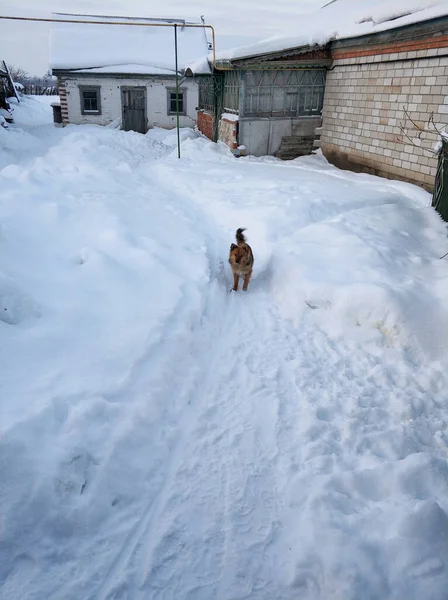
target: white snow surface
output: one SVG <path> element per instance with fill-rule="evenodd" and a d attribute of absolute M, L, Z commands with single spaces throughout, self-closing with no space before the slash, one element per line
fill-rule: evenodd
<path fill-rule="evenodd" d="M 295 31 L 290 33 L 274 36 L 251 45 L 223 51 L 216 53 L 216 58 L 221 60 L 242 58 L 270 52 L 275 52 L 315 44 L 323 45 L 332 40 L 343 39 L 371 34 L 448 15 L 448 0 L 335 0 L 312 13 L 302 15 L 294 27 Z M 203 62 L 197 61 L 188 66 L 194 70 L 203 68 Z M 291 32 L 292 23 L 284 25 Z"/>
<path fill-rule="evenodd" d="M 146 136 L 97 126 L 52 127 L 50 107 L 25 96 L 8 131 L 0 128 L 0 353 L 1 373 L 0 504 L 1 510 L 0 597 L 10 600 L 115 600 L 184 599 L 337 600 L 342 599 L 445 600 L 448 587 L 448 420 L 447 299 L 446 226 L 429 205 L 430 196 L 415 186 L 335 169 L 320 155 L 284 162 L 271 158 L 234 158 L 229 150 L 183 129 L 181 161 L 177 159 L 175 131 L 151 130 Z M 244 226 L 255 256 L 255 270 L 248 292 L 231 293 L 227 253 L 237 227 Z"/>
<path fill-rule="evenodd" d="M 52 116 L 51 104 L 60 101 L 59 96 L 29 96 L 21 99 L 19 105 L 16 98 L 8 98 L 8 102 L 13 110 L 11 115 L 18 126 L 10 125 L 7 133 L 0 130 L 0 169 L 12 163 L 24 163 L 28 160 L 33 161 L 37 155 L 45 154 L 49 146 L 54 144 L 57 137 L 61 134 L 61 130 L 51 126 Z"/>
<path fill-rule="evenodd" d="M 114 67 L 114 73 L 117 66 L 123 65 L 124 73 L 129 73 L 126 69 L 129 65 L 140 65 L 139 74 L 159 74 L 163 72 L 175 72 L 174 26 L 161 26 L 160 22 L 149 19 L 129 19 L 113 17 L 72 16 L 53 14 L 53 18 L 81 20 L 85 19 L 94 23 L 52 23 L 50 33 L 50 65 L 52 69 L 88 69 L 106 67 Z M 203 27 L 183 27 L 179 24 L 177 29 L 178 41 L 178 69 L 183 69 L 186 64 L 208 53 L 208 48 Z M 125 24 L 123 25 L 99 25 L 97 21 L 105 21 Z M 126 25 L 126 22 L 142 22 L 142 26 Z M 209 73 L 208 63 L 202 72 Z M 159 25 L 160 26 L 144 26 L 143 23 Z"/>

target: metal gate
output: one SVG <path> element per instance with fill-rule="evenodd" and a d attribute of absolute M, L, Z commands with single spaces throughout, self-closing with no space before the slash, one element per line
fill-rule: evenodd
<path fill-rule="evenodd" d="M 146 112 L 146 88 L 142 87 L 122 87 L 122 123 L 124 131 L 135 131 L 141 133 L 146 133 L 147 129 Z"/>
<path fill-rule="evenodd" d="M 432 205 L 445 221 L 448 221 L 448 139 L 442 137 L 442 148 L 440 152 L 432 202 Z"/>

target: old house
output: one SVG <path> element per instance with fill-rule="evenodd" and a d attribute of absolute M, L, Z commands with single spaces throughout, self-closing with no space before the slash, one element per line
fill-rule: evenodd
<path fill-rule="evenodd" d="M 287 38 L 275 38 L 218 55 L 213 76 L 198 77 L 200 88 L 198 123 L 201 130 L 212 139 L 223 141 L 235 150 L 242 145 L 253 155 L 271 154 L 283 158 L 293 158 L 310 152 L 319 145 L 327 159 L 341 167 L 410 181 L 432 188 L 438 160 L 432 151 L 438 131 L 448 124 L 448 4 L 441 1 L 427 4 L 414 0 L 408 2 L 380 0 L 361 2 L 354 0 L 333 0 L 314 14 L 304 16 L 297 25 L 298 35 Z"/>
<path fill-rule="evenodd" d="M 181 127 L 193 127 L 196 121 L 196 110 L 198 99 L 198 85 L 194 79 L 185 77 L 184 64 L 208 52 L 208 45 L 204 27 L 187 27 L 186 21 L 173 19 L 144 19 L 57 14 L 55 18 L 85 21 L 78 24 L 61 22 L 52 24 L 51 37 L 51 65 L 53 74 L 57 76 L 63 123 L 108 125 L 113 122 L 119 123 L 123 129 L 144 133 L 151 127 L 173 128 L 176 124 L 176 112 L 178 107 Z M 178 67 L 180 83 L 177 106 L 175 58 L 174 25 L 177 25 Z M 210 73 L 209 66 L 205 64 L 202 73 Z M 129 24 L 132 23 L 141 23 L 141 27 Z M 104 24 L 106 20 L 117 25 Z"/>
<path fill-rule="evenodd" d="M 315 129 L 321 125 L 321 115 L 324 98 L 326 67 L 331 64 L 330 52 L 325 48 L 311 49 L 306 47 L 289 51 L 282 51 L 264 55 L 228 60 L 218 59 L 214 76 L 198 78 L 200 88 L 198 125 L 201 130 L 233 147 L 244 145 L 249 153 L 257 156 L 273 154 L 282 158 L 292 158 L 312 151 L 315 134 Z"/>

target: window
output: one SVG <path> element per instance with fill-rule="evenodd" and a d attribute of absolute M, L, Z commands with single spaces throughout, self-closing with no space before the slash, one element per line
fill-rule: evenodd
<path fill-rule="evenodd" d="M 199 90 L 198 105 L 199 110 L 205 110 L 211 112 L 213 112 L 215 104 L 215 89 L 214 82 L 217 76 L 199 76 L 198 79 Z"/>
<path fill-rule="evenodd" d="M 320 69 L 311 70 L 271 70 L 247 71 L 245 75 L 245 97 L 244 110 L 245 116 L 272 117 L 289 117 L 321 115 L 325 86 L 325 71 Z"/>
<path fill-rule="evenodd" d="M 186 114 L 186 91 L 183 89 L 179 89 L 178 96 L 178 112 L 177 109 L 177 95 L 175 89 L 170 89 L 167 91 L 168 95 L 168 115 L 179 113 L 179 114 L 184 115 Z"/>
<path fill-rule="evenodd" d="M 92 114 L 97 115 L 101 114 L 100 90 L 100 86 L 80 86 L 81 114 L 85 115 Z"/>
<path fill-rule="evenodd" d="M 239 71 L 228 71 L 224 73 L 224 89 L 223 108 L 224 112 L 238 113 L 239 107 L 239 100 L 240 78 L 241 76 Z"/>

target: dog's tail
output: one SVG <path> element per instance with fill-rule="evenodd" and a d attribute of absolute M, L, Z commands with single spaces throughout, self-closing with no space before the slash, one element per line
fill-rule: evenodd
<path fill-rule="evenodd" d="M 236 232 L 236 239 L 237 243 L 243 243 L 247 240 L 246 239 L 243 233 L 246 229 L 244 228 L 238 228 Z"/>

